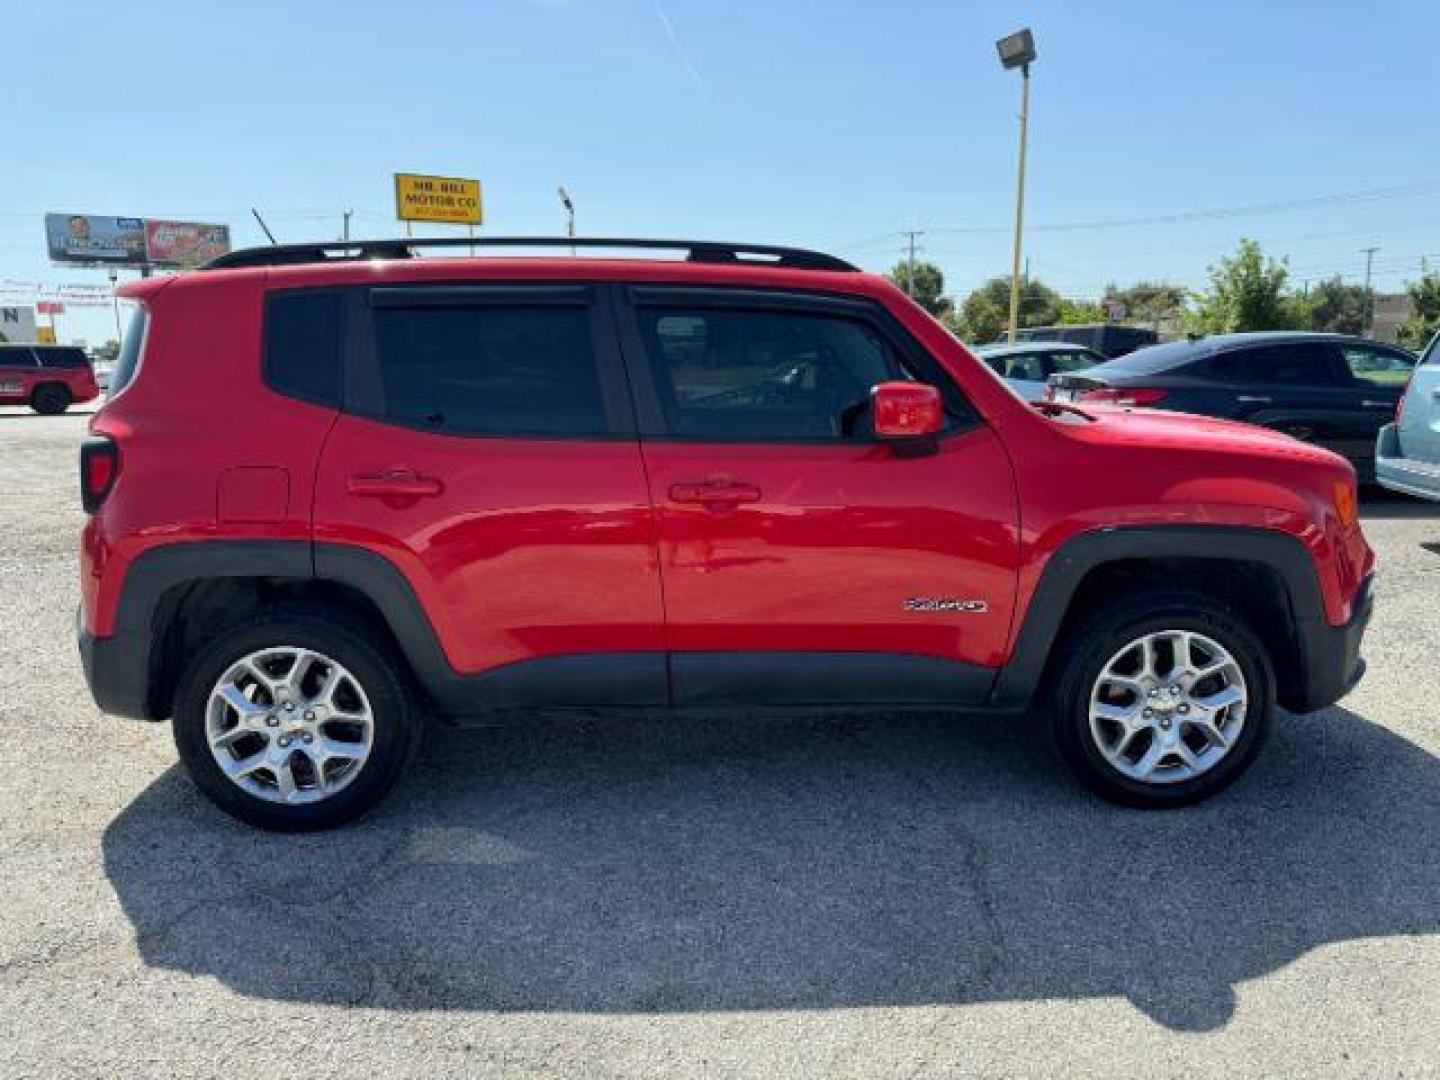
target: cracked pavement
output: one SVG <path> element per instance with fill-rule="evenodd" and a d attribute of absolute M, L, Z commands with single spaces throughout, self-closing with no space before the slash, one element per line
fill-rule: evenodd
<path fill-rule="evenodd" d="M 341 832 L 288 838 L 248 830 L 209 807 L 178 770 L 167 728 L 104 718 L 88 699 L 74 649 L 75 452 L 84 417 L 40 418 L 0 409 L 0 884 L 0 1076 L 211 1076 L 303 1071 L 310 1076 L 1131 1076 L 1325 1074 L 1372 1076 L 1440 1074 L 1440 677 L 1440 508 L 1381 498 L 1363 508 L 1383 573 L 1363 685 L 1338 708 L 1281 722 L 1259 764 L 1227 795 L 1190 811 L 1150 815 L 1097 803 L 1071 784 L 1031 723 L 932 715 L 541 721 L 521 729 L 432 733 L 418 766 L 375 815 Z"/>

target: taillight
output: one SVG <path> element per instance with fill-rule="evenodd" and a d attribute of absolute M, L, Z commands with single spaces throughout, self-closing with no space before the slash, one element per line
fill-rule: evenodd
<path fill-rule="evenodd" d="M 82 507 L 86 513 L 94 513 L 99 509 L 112 489 L 120 469 L 119 449 L 113 440 L 104 435 L 90 435 L 81 443 L 80 458 L 80 479 Z"/>
<path fill-rule="evenodd" d="M 1142 407 L 1154 405 L 1166 397 L 1166 391 L 1153 388 L 1103 388 L 1083 391 L 1080 396 L 1080 400 L 1095 403 L 1106 403 L 1126 407 Z"/>

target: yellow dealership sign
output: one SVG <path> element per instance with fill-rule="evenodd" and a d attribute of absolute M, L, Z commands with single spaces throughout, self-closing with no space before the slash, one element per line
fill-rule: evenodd
<path fill-rule="evenodd" d="M 412 174 L 395 174 L 395 184 L 397 216 L 400 220 L 478 225 L 484 222 L 480 180 Z"/>

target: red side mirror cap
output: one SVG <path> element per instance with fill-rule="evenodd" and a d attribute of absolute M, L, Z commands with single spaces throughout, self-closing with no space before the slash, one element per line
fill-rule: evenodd
<path fill-rule="evenodd" d="M 909 440 L 935 435 L 943 428 L 943 406 L 939 392 L 935 387 L 920 383 L 901 381 L 891 381 L 878 384 L 872 388 L 873 425 L 876 437 L 883 440 Z"/>

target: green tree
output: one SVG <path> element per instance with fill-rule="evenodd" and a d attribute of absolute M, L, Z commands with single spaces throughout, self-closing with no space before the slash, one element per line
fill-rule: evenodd
<path fill-rule="evenodd" d="M 1257 241 L 1242 238 L 1236 254 L 1210 267 L 1210 291 L 1197 297 L 1198 305 L 1193 320 L 1197 329 L 1207 333 L 1286 329 L 1298 328 L 1304 324 L 1304 316 L 1287 292 L 1288 270 L 1284 262 L 1265 258 Z"/>
<path fill-rule="evenodd" d="M 997 277 L 989 280 L 967 296 L 961 308 L 959 321 L 952 323 L 956 333 L 965 340 L 976 344 L 996 341 L 1009 327 L 1010 277 Z M 1035 278 L 1021 284 L 1019 323 L 1021 327 L 1055 325 L 1061 320 L 1062 297 Z"/>
<path fill-rule="evenodd" d="M 1293 298 L 1304 327 L 1313 330 L 1354 335 L 1362 333 L 1370 323 L 1372 314 L 1370 293 L 1361 285 L 1345 285 L 1338 275 L 1320 283 L 1307 294 Z"/>
<path fill-rule="evenodd" d="M 1078 325 L 1098 323 L 1106 321 L 1105 311 L 1100 304 L 1094 302 L 1061 298 L 1058 322 L 1063 325 Z"/>
<path fill-rule="evenodd" d="M 891 270 L 889 277 L 903 291 L 910 295 L 917 303 L 934 316 L 942 319 L 953 307 L 953 301 L 944 294 L 945 285 L 943 273 L 936 265 L 928 262 L 916 262 L 914 269 L 914 290 L 910 289 L 910 267 L 908 262 L 901 261 Z"/>
<path fill-rule="evenodd" d="M 1125 307 L 1125 318 L 1132 321 L 1157 323 L 1178 320 L 1186 314 L 1186 290 L 1180 286 L 1156 282 L 1140 281 L 1122 290 L 1113 285 L 1107 287 L 1105 299 L 1118 302 Z"/>
<path fill-rule="evenodd" d="M 1407 289 L 1413 308 L 1412 316 L 1399 328 L 1398 337 L 1400 344 L 1415 350 L 1422 349 L 1440 328 L 1440 275 L 1425 269 L 1418 281 L 1407 283 Z"/>

